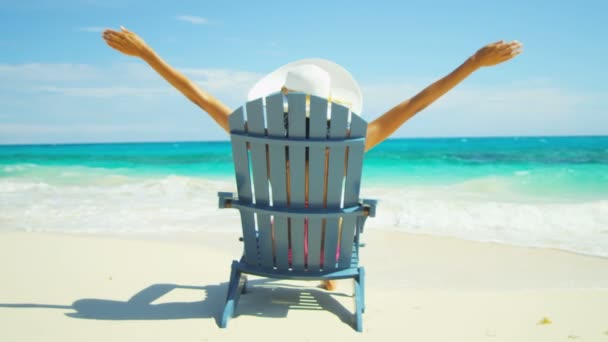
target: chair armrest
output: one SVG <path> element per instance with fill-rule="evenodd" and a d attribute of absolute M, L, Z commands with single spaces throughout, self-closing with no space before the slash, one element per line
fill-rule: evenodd
<path fill-rule="evenodd" d="M 232 206 L 232 202 L 233 200 L 237 200 L 238 198 L 234 193 L 230 192 L 218 192 L 219 204 L 218 202 L 219 208 L 231 208 Z"/>
<path fill-rule="evenodd" d="M 359 234 L 364 232 L 364 228 L 365 222 L 368 217 L 375 217 L 376 211 L 377 200 L 369 199 L 360 199 L 359 206 L 363 208 L 363 216 L 357 217 L 357 225 Z"/>
<path fill-rule="evenodd" d="M 366 216 L 373 217 L 375 217 L 376 213 L 376 206 L 378 201 L 373 199 L 362 199 L 361 201 L 361 205 L 366 213 Z"/>

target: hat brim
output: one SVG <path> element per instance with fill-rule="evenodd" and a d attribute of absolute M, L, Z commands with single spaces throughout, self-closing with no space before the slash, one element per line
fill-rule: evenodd
<path fill-rule="evenodd" d="M 349 104 L 352 112 L 361 114 L 362 106 L 362 93 L 358 84 L 348 71 L 338 64 L 328 60 L 315 58 L 316 59 L 304 59 L 292 62 L 282 66 L 264 77 L 253 86 L 248 94 L 248 101 L 272 94 L 280 91 L 284 84 L 288 71 L 296 66 L 307 65 L 314 65 L 322 69 L 327 72 L 330 78 L 330 92 L 332 97 L 343 103 Z"/>

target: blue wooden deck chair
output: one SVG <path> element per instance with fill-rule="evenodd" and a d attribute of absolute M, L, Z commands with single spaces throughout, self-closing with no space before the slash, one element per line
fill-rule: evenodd
<path fill-rule="evenodd" d="M 315 96 L 309 96 L 309 107 L 306 93 L 289 93 L 285 109 L 285 95 L 278 93 L 248 103 L 231 114 L 229 121 L 238 195 L 230 193 L 219 193 L 219 208 L 235 208 L 240 211 L 244 248 L 243 257 L 238 261 L 233 261 L 227 297 L 220 325 L 226 327 L 228 319 L 234 315 L 238 300 L 246 285 L 246 274 L 279 279 L 321 280 L 354 278 L 355 283 L 355 329 L 362 331 L 362 314 L 364 310 L 364 268 L 359 265 L 359 239 L 366 217 L 375 215 L 375 200 L 359 200 L 359 193 L 367 123 L 356 114 L 350 114 L 348 108 Z"/>

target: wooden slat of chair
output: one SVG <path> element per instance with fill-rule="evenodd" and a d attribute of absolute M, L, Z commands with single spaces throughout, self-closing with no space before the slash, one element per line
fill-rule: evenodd
<path fill-rule="evenodd" d="M 270 171 L 270 178 L 272 193 L 273 206 L 283 208 L 287 207 L 288 202 L 287 197 L 287 180 L 286 157 L 286 150 L 284 146 L 280 145 L 269 145 Z M 278 270 L 288 270 L 289 266 L 288 255 L 289 238 L 288 240 L 288 219 L 283 216 L 276 216 L 274 219 L 274 232 L 275 256 L 276 260 L 275 264 Z M 271 96 L 266 99 L 266 106 L 268 130 L 269 137 L 277 137 L 284 138 L 286 135 L 286 130 L 284 122 L 283 95 L 279 93 Z"/>
<path fill-rule="evenodd" d="M 249 166 L 249 158 L 246 143 L 236 141 L 232 139 L 232 151 L 234 160 L 235 172 L 239 199 L 245 201 L 251 201 L 252 197 L 251 180 Z M 256 265 L 258 260 L 254 213 L 241 211 L 240 213 L 243 236 L 245 243 L 244 258 L 249 264 Z M 241 107 L 234 112 L 229 118 L 229 122 L 232 132 L 245 133 L 246 131 L 243 108 Z"/>
<path fill-rule="evenodd" d="M 290 207 L 295 208 L 305 208 L 305 148 L 300 146 L 288 146 L 289 160 L 289 186 L 290 191 L 289 202 Z M 289 137 L 298 138 L 306 138 L 306 95 L 299 93 L 288 94 L 288 133 Z M 292 261 L 292 268 L 297 271 L 301 271 L 305 269 L 304 230 L 304 219 L 291 217 L 290 222 Z"/>
<path fill-rule="evenodd" d="M 324 208 L 325 174 L 326 166 L 325 147 L 319 146 L 309 148 L 308 156 L 308 199 L 309 207 L 317 209 Z M 312 271 L 319 271 L 321 266 L 322 229 L 325 223 L 325 219 L 315 218 L 309 218 L 308 231 L 308 269 Z M 310 111 L 309 134 L 309 138 L 314 139 L 327 139 L 327 108 L 328 104 L 327 100 L 315 96 L 311 96 Z"/>
<path fill-rule="evenodd" d="M 270 205 L 267 155 L 266 151 L 267 145 L 261 142 L 250 142 L 251 159 L 253 180 L 255 201 L 257 205 L 262 205 L 266 206 Z M 265 268 L 270 268 L 274 267 L 273 252 L 272 229 L 270 215 L 257 213 L 255 215 L 257 220 L 258 238 L 258 246 L 261 266 Z M 262 136 L 266 135 L 263 102 L 262 98 L 247 103 L 246 107 L 247 113 L 248 129 L 249 133 Z"/>
<path fill-rule="evenodd" d="M 327 204 L 327 208 L 339 208 L 341 205 L 345 163 L 345 147 L 334 147 L 329 149 L 328 157 Z M 324 270 L 331 270 L 336 268 L 336 254 L 338 246 L 341 219 L 334 218 L 332 219 L 327 219 L 324 244 Z M 331 112 L 331 119 L 329 136 L 330 140 L 335 139 L 345 138 L 347 134 L 348 108 L 341 106 L 332 103 Z"/>
<path fill-rule="evenodd" d="M 344 193 L 344 207 L 357 205 L 359 199 L 359 195 L 362 172 L 362 167 L 364 152 L 364 144 L 351 146 L 347 150 L 347 166 Z M 354 217 L 345 217 L 342 223 L 342 227 L 340 244 L 339 267 L 344 268 L 352 265 L 353 243 L 355 238 L 357 219 Z M 350 133 L 350 138 L 363 137 L 366 135 L 367 123 L 354 113 L 351 118 Z M 357 251 L 359 246 L 354 246 Z"/>

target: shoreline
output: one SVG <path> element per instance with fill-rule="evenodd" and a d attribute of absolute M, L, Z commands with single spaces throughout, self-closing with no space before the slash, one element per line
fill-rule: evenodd
<path fill-rule="evenodd" d="M 153 232 L 144 231 L 140 232 L 130 231 L 108 232 L 90 231 L 92 232 L 84 231 L 70 232 L 64 231 L 36 231 L 10 230 L 0 231 L 0 237 L 4 234 L 31 234 L 45 236 L 61 236 L 77 238 L 93 238 L 110 239 L 132 241 L 149 241 L 176 244 L 193 245 L 206 245 L 202 237 L 216 236 L 222 245 L 230 244 L 241 236 L 240 227 L 235 227 L 223 230 L 219 229 L 206 231 L 175 231 Z M 407 239 L 419 239 L 445 241 L 449 243 L 452 241 L 457 244 L 463 244 L 496 246 L 499 248 L 505 248 L 525 249 L 543 251 L 547 251 L 551 253 L 564 254 L 580 257 L 599 259 L 608 261 L 608 256 L 585 253 L 567 249 L 548 246 L 533 246 L 521 244 L 515 244 L 494 240 L 477 240 L 448 235 L 436 235 L 424 232 L 413 232 L 391 227 L 367 227 L 362 236 L 363 241 L 371 228 L 381 234 L 403 236 Z"/>

